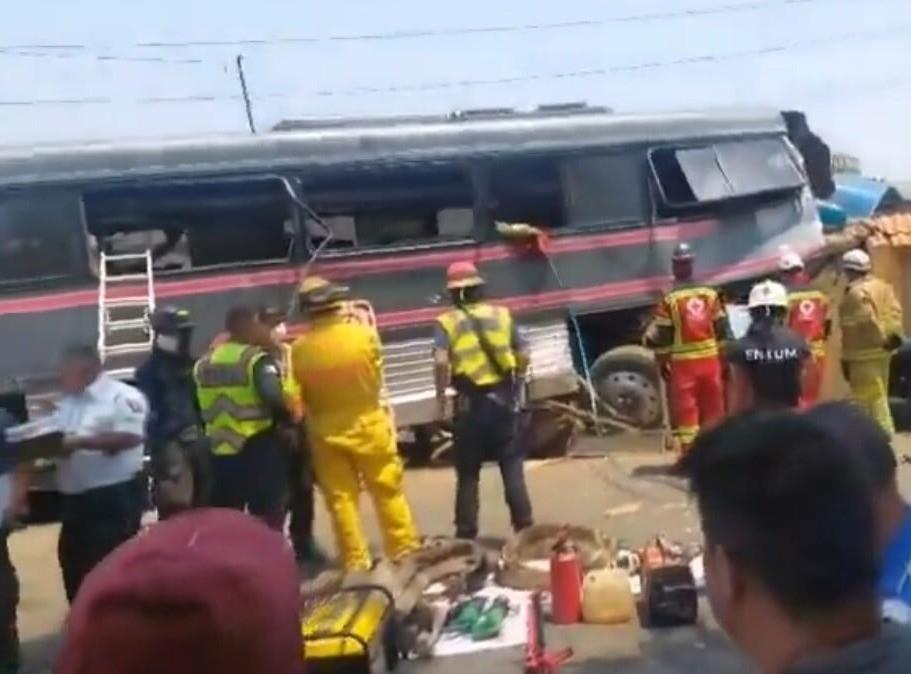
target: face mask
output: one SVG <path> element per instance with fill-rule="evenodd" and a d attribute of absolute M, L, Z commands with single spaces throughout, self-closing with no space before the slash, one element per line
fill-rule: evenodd
<path fill-rule="evenodd" d="M 155 341 L 157 348 L 163 351 L 174 354 L 178 353 L 179 349 L 179 339 L 177 336 L 167 335 L 157 335 Z"/>
<path fill-rule="evenodd" d="M 284 339 L 287 335 L 287 326 L 284 322 L 275 326 L 272 330 L 272 336 L 276 341 L 280 341 Z"/>

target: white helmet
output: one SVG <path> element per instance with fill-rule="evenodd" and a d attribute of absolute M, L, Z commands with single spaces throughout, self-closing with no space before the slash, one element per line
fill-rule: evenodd
<path fill-rule="evenodd" d="M 845 253 L 842 257 L 842 265 L 844 269 L 862 272 L 868 272 L 871 268 L 871 261 L 869 255 L 864 251 L 860 249 L 854 249 Z"/>
<path fill-rule="evenodd" d="M 778 262 L 778 269 L 784 272 L 802 270 L 804 269 L 804 262 L 800 255 L 792 250 L 789 250 L 781 253 Z"/>
<path fill-rule="evenodd" d="M 779 307 L 786 308 L 788 305 L 788 295 L 787 291 L 783 285 L 774 281 L 769 280 L 765 280 L 753 286 L 750 292 L 748 302 L 748 308 L 752 309 L 759 307 Z"/>

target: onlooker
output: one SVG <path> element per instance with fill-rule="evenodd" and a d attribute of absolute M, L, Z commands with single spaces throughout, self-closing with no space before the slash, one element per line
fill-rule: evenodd
<path fill-rule="evenodd" d="M 911 623 L 911 508 L 900 493 L 897 480 L 897 462 L 888 436 L 857 404 L 843 402 L 831 402 L 814 408 L 809 415 L 844 440 L 857 455 L 873 483 L 874 493 L 874 512 L 876 519 L 877 548 L 882 555 L 879 585 L 880 594 L 883 601 L 883 618 L 905 624 Z"/>
<path fill-rule="evenodd" d="M 110 552 L 138 532 L 145 498 L 144 484 L 139 477 L 143 461 L 143 439 L 147 416 L 147 402 L 140 391 L 105 374 L 95 348 L 86 346 L 74 346 L 65 351 L 61 373 L 61 387 L 64 394 L 58 403 L 57 420 L 65 434 L 64 445 L 70 455 L 58 463 L 57 476 L 62 498 L 61 528 L 58 551 L 67 599 L 72 602 L 85 575 Z"/>
<path fill-rule="evenodd" d="M 300 604 L 298 575 L 293 555 L 281 536 L 249 516 L 229 510 L 193 510 L 150 528 L 146 533 L 118 549 L 89 576 L 73 607 L 66 626 L 65 639 L 55 670 L 56 674 L 298 674 L 303 671 L 303 650 L 299 618 Z"/>
<path fill-rule="evenodd" d="M 737 416 L 699 438 L 683 465 L 698 503 L 705 539 L 705 566 L 708 597 L 719 623 L 765 674 L 792 674 L 866 672 L 905 673 L 911 658 L 911 636 L 898 626 L 881 624 L 876 588 L 875 525 L 870 484 L 854 453 L 815 420 L 790 412 L 765 412 Z"/>

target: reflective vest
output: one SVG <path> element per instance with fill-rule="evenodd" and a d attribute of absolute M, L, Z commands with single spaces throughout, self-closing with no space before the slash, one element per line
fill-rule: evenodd
<path fill-rule="evenodd" d="M 304 411 L 300 387 L 294 374 L 292 351 L 291 345 L 282 342 L 281 346 L 281 356 L 279 364 L 280 369 L 283 394 L 286 406 L 292 417 L 293 421 L 298 422 L 302 421 L 304 416 Z"/>
<path fill-rule="evenodd" d="M 887 354 L 884 344 L 890 336 L 902 336 L 902 311 L 892 288 L 888 283 L 871 275 L 857 280 L 849 284 L 840 308 L 840 321 L 843 343 L 842 356 L 845 360 L 856 361 L 879 358 Z"/>
<path fill-rule="evenodd" d="M 272 416 L 262 402 L 255 388 L 253 373 L 255 364 L 267 354 L 259 348 L 234 342 L 225 342 L 197 362 L 194 372 L 201 415 L 206 426 L 206 432 L 212 443 L 212 452 L 216 455 L 236 455 L 241 451 L 247 439 L 271 426 Z"/>
<path fill-rule="evenodd" d="M 465 311 L 469 311 L 484 334 L 499 365 L 504 372 L 513 372 L 517 366 L 517 358 L 512 344 L 513 326 L 513 319 L 508 309 L 484 303 L 478 303 L 462 309 L 453 309 L 438 317 L 437 321 L 448 338 L 452 373 L 454 378 L 463 377 L 476 386 L 490 386 L 501 382 L 503 377 L 497 373 L 483 349 L 474 328 Z"/>
<path fill-rule="evenodd" d="M 821 356 L 825 355 L 826 339 L 826 326 L 828 318 L 829 302 L 828 298 L 822 291 L 809 288 L 802 288 L 789 292 L 788 321 L 788 327 L 804 338 L 815 356 Z"/>
<path fill-rule="evenodd" d="M 718 292 L 712 287 L 695 285 L 679 287 L 666 294 L 657 307 L 653 324 L 660 332 L 662 328 L 672 330 L 672 337 L 668 343 L 654 343 L 655 351 L 660 355 L 669 355 L 672 360 L 695 359 L 718 356 L 720 336 L 716 334 L 716 323 L 725 319 L 724 307 Z"/>

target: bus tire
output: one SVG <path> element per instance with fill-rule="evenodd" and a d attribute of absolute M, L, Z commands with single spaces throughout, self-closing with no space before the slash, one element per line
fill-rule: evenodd
<path fill-rule="evenodd" d="M 592 385 L 599 404 L 605 410 L 640 429 L 654 429 L 662 427 L 664 413 L 659 375 L 652 351 L 637 345 L 624 345 L 610 350 L 600 355 L 591 367 Z"/>

